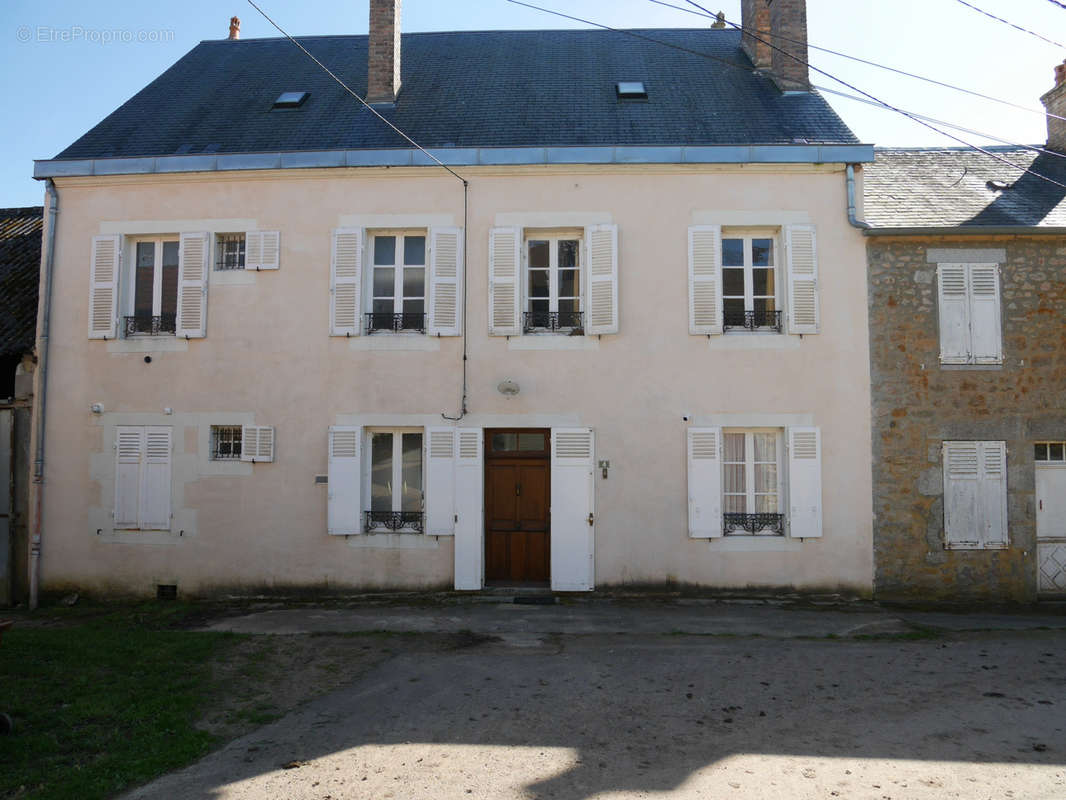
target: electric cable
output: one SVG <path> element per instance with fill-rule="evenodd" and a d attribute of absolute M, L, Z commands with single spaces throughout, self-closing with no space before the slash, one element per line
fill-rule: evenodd
<path fill-rule="evenodd" d="M 1029 29 L 1025 28 L 993 14 L 974 5 L 964 0 L 957 0 L 960 4 L 969 8 L 992 19 L 1007 25 L 1017 30 L 1028 34 L 1045 42 L 1066 50 L 1066 45 L 1059 43 Z"/>

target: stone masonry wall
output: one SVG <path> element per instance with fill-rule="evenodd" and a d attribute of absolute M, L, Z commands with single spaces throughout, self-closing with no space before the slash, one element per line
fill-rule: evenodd
<path fill-rule="evenodd" d="M 875 597 L 890 601 L 995 601 L 1030 602 L 1036 598 L 1036 562 L 1033 442 L 1040 439 L 1066 440 L 1066 240 L 1059 238 L 987 238 L 979 239 L 870 239 L 868 243 L 873 448 Z M 1003 368 L 942 368 L 939 363 L 936 263 L 929 263 L 928 249 L 1005 249 L 1007 258 L 1001 265 Z M 951 440 L 1006 440 L 1008 451 L 1008 550 L 945 550 L 941 443 Z"/>

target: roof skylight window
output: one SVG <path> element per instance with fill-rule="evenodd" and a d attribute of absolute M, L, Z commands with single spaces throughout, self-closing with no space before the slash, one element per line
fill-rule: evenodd
<path fill-rule="evenodd" d="M 619 99 L 647 99 L 648 95 L 643 81 L 619 81 L 616 85 L 616 91 Z"/>
<path fill-rule="evenodd" d="M 303 91 L 288 91 L 280 94 L 273 104 L 273 109 L 298 108 L 303 104 L 309 96 L 309 92 Z"/>

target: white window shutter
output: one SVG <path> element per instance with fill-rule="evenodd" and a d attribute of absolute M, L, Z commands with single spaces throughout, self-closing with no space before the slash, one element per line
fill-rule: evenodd
<path fill-rule="evenodd" d="M 360 296 L 363 250 L 363 233 L 361 229 L 353 228 L 334 229 L 332 233 L 330 298 L 330 320 L 332 336 L 359 336 L 361 329 Z"/>
<path fill-rule="evenodd" d="M 594 434 L 590 428 L 552 428 L 551 433 L 551 543 L 551 589 L 558 591 L 588 591 L 594 588 Z"/>
<path fill-rule="evenodd" d="M 979 443 L 972 441 L 944 441 L 943 446 L 945 542 L 946 548 L 975 548 L 981 545 L 977 514 L 979 503 L 981 476 Z"/>
<path fill-rule="evenodd" d="M 521 334 L 520 298 L 521 294 L 521 256 L 522 232 L 520 228 L 495 228 L 490 231 L 489 258 L 489 334 L 495 336 L 512 336 Z"/>
<path fill-rule="evenodd" d="M 455 511 L 454 507 L 455 489 L 455 429 L 451 427 L 427 427 L 425 433 L 425 505 L 426 519 L 425 532 L 429 535 L 452 535 L 455 530 Z"/>
<path fill-rule="evenodd" d="M 695 226 L 688 229 L 689 332 L 694 335 L 722 334 L 723 306 L 721 288 L 721 226 Z"/>
<path fill-rule="evenodd" d="M 973 364 L 1002 364 L 1001 314 L 999 270 L 996 264 L 975 264 L 969 266 L 970 314 L 971 353 Z"/>
<path fill-rule="evenodd" d="M 140 529 L 145 530 L 169 530 L 171 510 L 172 434 L 172 428 L 168 426 L 146 426 L 145 431 L 145 454 L 141 476 L 140 509 Z"/>
<path fill-rule="evenodd" d="M 484 546 L 483 534 L 484 502 L 483 431 L 479 428 L 458 428 L 456 432 L 458 443 L 455 474 L 455 494 L 454 589 L 459 590 L 480 590 L 483 585 L 484 570 L 483 566 Z"/>
<path fill-rule="evenodd" d="M 262 253 L 262 239 L 259 231 L 247 231 L 245 234 L 245 263 L 243 268 L 247 270 L 252 270 L 256 269 L 256 265 L 261 261 Z"/>
<path fill-rule="evenodd" d="M 140 502 L 141 472 L 144 455 L 144 438 L 145 430 L 143 426 L 121 426 L 116 428 L 116 454 L 114 527 L 119 529 L 128 528 L 138 528 L 140 524 Z"/>
<path fill-rule="evenodd" d="M 330 535 L 347 535 L 363 533 L 362 519 L 363 515 L 361 499 L 361 427 L 336 426 L 329 429 L 327 528 Z"/>
<path fill-rule="evenodd" d="M 462 243 L 462 229 L 455 227 L 433 227 L 429 229 L 430 251 L 430 275 L 428 283 L 429 294 L 427 331 L 430 335 L 449 336 L 459 336 L 461 328 L 462 302 Z"/>
<path fill-rule="evenodd" d="M 964 364 L 970 361 L 970 334 L 968 288 L 968 272 L 965 264 L 938 264 L 938 290 L 940 353 L 940 362 L 946 364 Z"/>
<path fill-rule="evenodd" d="M 114 339 L 117 335 L 117 302 L 119 278 L 121 266 L 122 236 L 117 235 L 93 236 L 90 271 L 90 287 L 88 317 L 88 338 Z"/>
<path fill-rule="evenodd" d="M 587 258 L 586 262 L 587 282 L 587 295 L 585 303 L 585 332 L 589 335 L 616 334 L 619 330 L 618 226 L 611 224 L 588 226 L 585 230 Z"/>
<path fill-rule="evenodd" d="M 723 536 L 721 428 L 689 428 L 687 432 L 688 508 L 689 536 L 695 538 L 714 538 Z"/>
<path fill-rule="evenodd" d="M 822 536 L 821 444 L 820 429 L 816 427 L 790 427 L 788 431 L 789 483 L 789 514 L 788 519 L 790 534 L 793 538 L 814 538 Z"/>
<path fill-rule="evenodd" d="M 280 231 L 247 231 L 245 235 L 246 248 L 245 253 L 245 269 L 258 271 L 265 270 L 277 270 L 280 265 Z"/>
<path fill-rule="evenodd" d="M 275 430 L 273 426 L 242 425 L 241 460 L 251 462 L 270 462 L 274 461 L 275 439 Z"/>
<path fill-rule="evenodd" d="M 206 334 L 208 269 L 208 263 L 210 256 L 210 234 L 202 232 L 196 233 L 184 233 L 180 235 L 176 336 L 188 338 L 203 338 Z"/>
<path fill-rule="evenodd" d="M 817 334 L 820 328 L 820 301 L 818 287 L 818 274 L 816 232 L 814 225 L 789 225 L 785 227 L 789 294 L 788 314 L 789 322 L 789 333 L 798 334 Z"/>
<path fill-rule="evenodd" d="M 1002 441 L 980 441 L 981 460 L 981 474 L 979 518 L 982 546 L 988 549 L 1004 549 L 1008 544 L 1007 503 L 1007 484 L 1006 443 Z"/>

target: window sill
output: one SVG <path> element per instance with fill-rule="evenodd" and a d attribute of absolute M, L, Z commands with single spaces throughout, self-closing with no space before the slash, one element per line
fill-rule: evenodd
<path fill-rule="evenodd" d="M 108 353 L 128 353 L 188 352 L 189 344 L 187 339 L 169 335 L 154 336 L 146 335 L 119 339 L 108 340 Z"/>
<path fill-rule="evenodd" d="M 1000 371 L 1004 368 L 1002 363 L 994 364 L 961 364 L 941 363 L 940 368 L 945 371 Z"/>
<path fill-rule="evenodd" d="M 355 336 L 348 338 L 350 349 L 358 351 L 411 351 L 434 352 L 441 350 L 440 337 L 420 333 L 384 332 L 377 332 L 371 335 Z"/>
<path fill-rule="evenodd" d="M 102 531 L 99 536 L 100 541 L 110 544 L 158 545 L 167 544 L 176 544 L 182 536 L 173 531 L 132 529 L 116 529 Z"/>
<path fill-rule="evenodd" d="M 354 534 L 345 537 L 348 546 L 359 549 L 439 549 L 439 537 L 420 533 L 412 530 L 407 532 L 374 533 Z"/>
<path fill-rule="evenodd" d="M 599 339 L 594 336 L 545 333 L 532 333 L 524 335 L 508 337 L 507 344 L 509 351 L 549 351 L 576 350 L 595 351 L 599 350 Z"/>
<path fill-rule="evenodd" d="M 712 335 L 707 337 L 711 349 L 722 350 L 790 350 L 799 349 L 801 345 L 801 337 L 796 334 L 779 333 L 775 331 L 747 331 L 738 330 L 725 332 L 720 335 Z"/>
<path fill-rule="evenodd" d="M 802 540 L 779 536 L 756 535 L 744 536 L 732 535 L 719 538 L 706 539 L 711 549 L 720 552 L 800 552 L 802 545 Z"/>
<path fill-rule="evenodd" d="M 256 270 L 246 270 L 242 268 L 241 269 L 223 270 L 218 270 L 212 269 L 209 275 L 209 286 L 246 286 L 255 284 L 255 278 Z"/>

